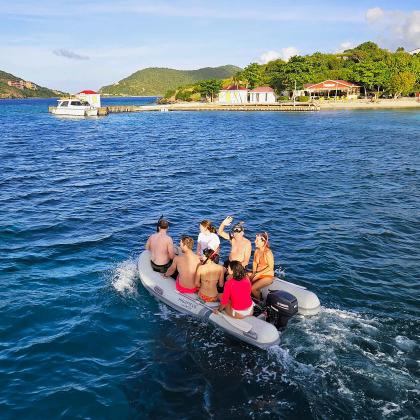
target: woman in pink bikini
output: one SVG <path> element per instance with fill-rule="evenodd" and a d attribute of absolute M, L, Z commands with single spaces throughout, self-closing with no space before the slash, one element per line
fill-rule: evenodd
<path fill-rule="evenodd" d="M 253 313 L 253 308 L 254 304 L 251 298 L 251 288 L 252 288 L 250 280 L 247 276 L 243 265 L 238 261 L 229 261 L 228 271 L 229 277 L 225 285 L 220 305 L 218 311 L 225 309 L 225 312 L 230 316 L 236 318 L 243 318 L 247 316 L 251 316 Z"/>

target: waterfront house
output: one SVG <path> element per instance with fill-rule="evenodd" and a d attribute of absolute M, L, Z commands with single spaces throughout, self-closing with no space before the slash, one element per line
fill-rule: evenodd
<path fill-rule="evenodd" d="M 218 103 L 233 104 L 240 104 L 247 103 L 248 99 L 248 89 L 244 87 L 234 86 L 236 85 L 231 85 L 219 91 Z"/>
<path fill-rule="evenodd" d="M 75 96 L 79 99 L 87 102 L 92 106 L 97 108 L 101 107 L 101 103 L 100 94 L 94 91 L 90 90 L 84 90 L 80 92 Z"/>
<path fill-rule="evenodd" d="M 326 80 L 320 83 L 310 84 L 304 84 L 304 92 L 310 95 L 310 97 L 317 98 L 338 98 L 356 99 L 360 94 L 360 86 L 348 81 L 340 80 Z"/>
<path fill-rule="evenodd" d="M 260 86 L 262 87 L 257 87 L 250 91 L 249 92 L 249 102 L 252 103 L 276 103 L 276 96 L 274 91 L 271 87 L 267 86 Z"/>

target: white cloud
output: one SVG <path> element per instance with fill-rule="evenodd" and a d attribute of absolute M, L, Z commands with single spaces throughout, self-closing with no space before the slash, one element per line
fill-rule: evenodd
<path fill-rule="evenodd" d="M 368 23 L 377 33 L 379 38 L 384 45 L 385 46 L 392 49 L 399 46 L 403 46 L 407 49 L 418 48 L 420 45 L 420 10 L 415 10 L 408 13 L 397 10 L 386 10 L 376 7 L 377 8 L 368 9 L 365 16 Z"/>
<path fill-rule="evenodd" d="M 340 53 L 346 50 L 351 49 L 355 47 L 354 43 L 349 41 L 346 41 L 341 43 L 337 51 L 337 53 Z"/>
<path fill-rule="evenodd" d="M 382 19 L 384 16 L 384 12 L 381 8 L 377 7 L 369 9 L 368 9 L 366 13 L 366 20 L 370 23 L 372 23 Z"/>
<path fill-rule="evenodd" d="M 260 63 L 265 64 L 269 62 L 280 58 L 281 59 L 285 61 L 287 61 L 292 57 L 299 54 L 299 52 L 296 48 L 291 46 L 291 47 L 282 48 L 280 51 L 276 51 L 272 50 L 262 53 L 259 59 Z"/>

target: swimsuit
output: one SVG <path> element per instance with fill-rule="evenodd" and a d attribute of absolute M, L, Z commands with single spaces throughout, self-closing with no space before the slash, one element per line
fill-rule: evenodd
<path fill-rule="evenodd" d="M 172 263 L 171 259 L 168 263 L 162 265 L 158 265 L 156 264 L 152 261 L 151 262 L 152 269 L 156 272 L 162 273 L 166 273 L 167 269 L 168 270 Z"/>
<path fill-rule="evenodd" d="M 252 304 L 248 309 L 242 310 L 236 310 L 232 309 L 232 315 L 234 316 L 237 314 L 243 316 L 243 317 L 252 315 L 253 311 L 254 303 L 253 301 Z"/>
<path fill-rule="evenodd" d="M 196 293 L 198 290 L 199 289 L 195 287 L 193 288 L 186 288 L 181 285 L 179 279 L 179 275 L 176 279 L 176 289 L 181 293 L 190 293 L 188 294 Z"/>
<path fill-rule="evenodd" d="M 199 298 L 200 298 L 205 302 L 216 302 L 218 300 L 218 296 L 210 297 L 205 295 L 199 291 L 198 294 Z"/>
<path fill-rule="evenodd" d="M 257 262 L 257 266 L 256 268 L 258 269 L 255 274 L 253 279 L 252 280 L 253 283 L 257 281 L 257 280 L 266 279 L 270 279 L 268 278 L 274 279 L 273 275 L 265 274 L 258 274 L 260 273 L 268 268 L 269 268 L 266 253 L 267 252 L 263 251 L 262 256 L 261 254 Z M 264 267 L 259 269 L 260 265 L 261 262 L 266 263 Z"/>

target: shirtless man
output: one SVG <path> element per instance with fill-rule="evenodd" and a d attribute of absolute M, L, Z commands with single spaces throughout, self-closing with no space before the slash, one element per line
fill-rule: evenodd
<path fill-rule="evenodd" d="M 157 232 L 149 237 L 146 244 L 146 249 L 151 252 L 151 263 L 153 270 L 161 273 L 165 273 L 172 263 L 175 255 L 174 250 L 173 240 L 167 233 L 169 222 L 161 217 L 157 224 Z"/>
<path fill-rule="evenodd" d="M 242 223 L 238 223 L 234 225 L 229 235 L 224 230 L 226 226 L 230 226 L 233 220 L 233 219 L 230 215 L 223 220 L 218 229 L 218 235 L 223 238 L 231 242 L 231 249 L 228 261 L 225 261 L 225 268 L 230 261 L 240 261 L 244 268 L 248 265 L 250 258 L 251 254 L 252 246 L 250 241 L 244 237 L 244 229 Z"/>
<path fill-rule="evenodd" d="M 223 266 L 215 263 L 212 259 L 212 257 L 215 251 L 209 248 L 203 249 L 203 257 L 205 258 L 203 264 L 198 267 L 195 276 L 195 286 L 199 288 L 198 295 L 204 302 L 214 302 L 218 300 L 218 291 L 217 286 L 222 288 L 224 284 L 224 271 Z"/>
<path fill-rule="evenodd" d="M 197 268 L 200 264 L 200 257 L 193 252 L 194 240 L 188 236 L 182 236 L 180 243 L 182 254 L 175 257 L 171 265 L 163 276 L 170 277 L 177 269 L 178 273 L 176 281 L 176 289 L 182 293 L 196 293 L 197 289 L 195 286 L 195 276 Z"/>

